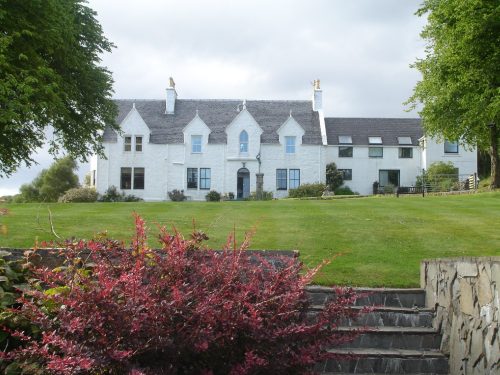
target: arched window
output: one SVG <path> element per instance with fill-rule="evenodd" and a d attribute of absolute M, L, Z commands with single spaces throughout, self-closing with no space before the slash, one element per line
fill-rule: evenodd
<path fill-rule="evenodd" d="M 240 134 L 239 138 L 240 146 L 240 153 L 248 153 L 248 134 L 244 129 Z"/>

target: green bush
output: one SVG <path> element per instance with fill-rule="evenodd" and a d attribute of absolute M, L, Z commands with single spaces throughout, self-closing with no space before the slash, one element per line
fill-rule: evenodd
<path fill-rule="evenodd" d="M 350 187 L 346 186 L 343 186 L 339 187 L 334 191 L 335 195 L 359 195 L 359 193 L 357 192 L 353 192 Z"/>
<path fill-rule="evenodd" d="M 169 192 L 168 193 L 169 199 L 172 201 L 177 201 L 175 202 L 187 200 L 183 190 L 179 190 L 175 189 Z"/>
<path fill-rule="evenodd" d="M 81 188 L 74 188 L 70 189 L 60 197 L 58 201 L 63 203 L 80 202 L 93 202 L 97 201 L 98 194 L 94 188 L 86 187 Z"/>
<path fill-rule="evenodd" d="M 330 191 L 334 191 L 342 185 L 343 181 L 343 174 L 337 168 L 336 164 L 334 162 L 330 163 L 326 166 L 326 184 L 328 187 Z"/>
<path fill-rule="evenodd" d="M 205 197 L 206 199 L 206 201 L 217 202 L 219 202 L 221 199 L 221 194 L 218 192 L 214 190 L 212 190 L 208 192 Z"/>
<path fill-rule="evenodd" d="M 33 276 L 29 275 L 27 264 L 22 260 L 9 260 L 11 253 L 7 251 L 0 250 L 0 328 L 0 346 L 4 353 L 12 350 L 20 346 L 22 342 L 19 338 L 12 335 L 12 331 L 21 331 L 28 336 L 37 336 L 39 333 L 39 328 L 30 322 L 27 318 L 23 317 L 16 313 L 19 308 L 19 304 L 16 300 L 21 297 L 22 292 L 28 288 L 28 279 Z M 18 374 L 18 363 L 14 362 L 9 364 L 0 360 L 0 373 L 9 374 Z"/>
<path fill-rule="evenodd" d="M 460 188 L 460 184 L 457 184 L 458 180 L 458 174 L 457 169 L 452 162 L 444 163 L 446 162 L 434 162 L 429 167 L 421 176 L 417 176 L 416 181 L 416 186 L 421 187 L 425 184 L 425 188 L 430 192 L 455 190 Z"/>
<path fill-rule="evenodd" d="M 289 197 L 292 198 L 316 197 L 321 197 L 326 189 L 326 185 L 322 183 L 315 183 L 311 184 L 304 184 L 295 189 L 289 189 Z"/>
<path fill-rule="evenodd" d="M 133 202 L 142 201 L 142 199 L 133 195 L 128 195 L 123 192 L 120 193 L 115 186 L 110 186 L 105 192 L 102 196 L 100 196 L 98 200 L 101 202 Z"/>

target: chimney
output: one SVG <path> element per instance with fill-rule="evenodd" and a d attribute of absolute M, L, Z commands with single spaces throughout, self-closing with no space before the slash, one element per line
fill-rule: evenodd
<path fill-rule="evenodd" d="M 175 103 L 177 96 L 177 94 L 175 88 L 175 83 L 172 77 L 170 77 L 169 80 L 169 86 L 166 90 L 166 109 L 165 113 L 168 114 L 174 114 L 175 110 Z"/>
<path fill-rule="evenodd" d="M 321 80 L 317 79 L 313 81 L 313 95 L 312 102 L 313 110 L 316 111 L 321 110 L 323 109 L 322 104 L 322 91 L 320 88 L 320 81 Z"/>

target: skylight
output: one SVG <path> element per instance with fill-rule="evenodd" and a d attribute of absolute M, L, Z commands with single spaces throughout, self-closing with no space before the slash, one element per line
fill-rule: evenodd
<path fill-rule="evenodd" d="M 350 136 L 339 136 L 338 138 L 339 144 L 352 144 L 352 137 Z"/>
<path fill-rule="evenodd" d="M 401 145 L 412 145 L 412 142 L 411 137 L 398 137 L 398 143 Z"/>
<path fill-rule="evenodd" d="M 370 144 L 382 144 L 382 137 L 368 137 L 369 143 Z"/>

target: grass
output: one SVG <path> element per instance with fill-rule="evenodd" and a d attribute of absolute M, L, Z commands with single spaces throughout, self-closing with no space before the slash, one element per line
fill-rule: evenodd
<path fill-rule="evenodd" d="M 10 212 L 8 216 L 0 216 L 0 221 L 7 230 L 0 234 L 0 247 L 31 247 L 37 241 L 55 239 L 49 234 L 48 205 L 52 213 L 55 230 L 62 237 L 90 238 L 101 231 L 107 231 L 109 237 L 127 240 L 133 231 L 132 211 L 136 211 L 148 221 L 152 234 L 149 242 L 153 245 L 156 223 L 175 227 L 187 236 L 196 220 L 196 227 L 206 232 L 210 238 L 209 245 L 215 248 L 221 247 L 229 233 L 235 229 L 238 240 L 242 240 L 245 232 L 256 228 L 251 247 L 255 249 L 298 249 L 306 266 L 313 266 L 325 259 L 332 259 L 339 254 L 316 278 L 316 283 L 371 286 L 414 287 L 419 285 L 419 264 L 422 259 L 443 257 L 500 255 L 500 192 L 469 195 L 443 196 L 375 197 L 332 200 L 283 200 L 259 202 L 196 202 L 61 204 L 3 204 Z"/>

